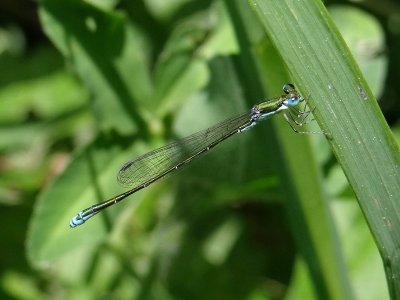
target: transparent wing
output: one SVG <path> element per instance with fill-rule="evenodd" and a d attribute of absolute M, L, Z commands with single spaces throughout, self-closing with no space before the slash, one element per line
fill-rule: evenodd
<path fill-rule="evenodd" d="M 171 169 L 180 168 L 186 165 L 188 161 L 206 152 L 221 141 L 237 132 L 239 128 L 249 123 L 251 119 L 251 112 L 247 112 L 240 115 L 228 119 L 219 123 L 214 126 L 199 132 L 193 134 L 187 137 L 169 144 L 160 148 L 156 149 L 125 163 L 118 172 L 117 180 L 124 186 L 134 187 L 142 185 L 161 175 L 163 174 L 167 175 Z"/>

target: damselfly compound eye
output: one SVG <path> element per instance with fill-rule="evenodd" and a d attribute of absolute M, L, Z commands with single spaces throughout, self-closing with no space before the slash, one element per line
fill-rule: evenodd
<path fill-rule="evenodd" d="M 283 86 L 283 90 L 285 94 L 288 94 L 294 90 L 295 90 L 295 88 L 293 84 L 289 83 L 288 83 Z"/>

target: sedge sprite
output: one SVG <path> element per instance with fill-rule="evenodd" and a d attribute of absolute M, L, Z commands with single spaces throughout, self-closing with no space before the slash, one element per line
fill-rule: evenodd
<path fill-rule="evenodd" d="M 292 84 L 285 84 L 283 88 L 284 94 L 256 105 L 249 111 L 228 119 L 214 126 L 162 147 L 149 152 L 125 163 L 120 169 L 117 177 L 119 182 L 124 185 L 132 187 L 131 189 L 110 199 L 98 204 L 89 207 L 79 212 L 70 222 L 71 228 L 84 224 L 87 220 L 103 210 L 121 201 L 131 195 L 139 191 L 182 168 L 200 156 L 206 153 L 217 145 L 234 135 L 248 130 L 252 128 L 262 120 L 267 119 L 281 112 L 294 131 L 298 133 L 307 133 L 299 131 L 295 128 L 304 124 L 306 119 L 311 112 L 304 107 L 304 109 L 295 108 L 304 100 Z"/>

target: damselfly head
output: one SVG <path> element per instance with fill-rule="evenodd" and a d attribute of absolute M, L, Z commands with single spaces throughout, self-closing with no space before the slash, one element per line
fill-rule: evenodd
<path fill-rule="evenodd" d="M 301 97 L 298 95 L 293 95 L 293 96 L 286 98 L 283 102 L 286 106 L 291 107 L 298 105 L 301 100 Z"/>
<path fill-rule="evenodd" d="M 285 94 L 289 94 L 294 91 L 296 91 L 294 85 L 290 83 L 288 83 L 283 86 L 283 90 Z"/>
<path fill-rule="evenodd" d="M 293 84 L 288 83 L 283 86 L 283 89 L 284 93 L 288 96 L 285 96 L 285 100 L 283 102 L 286 106 L 291 107 L 298 105 L 298 104 L 302 99 L 301 97 L 295 88 Z"/>

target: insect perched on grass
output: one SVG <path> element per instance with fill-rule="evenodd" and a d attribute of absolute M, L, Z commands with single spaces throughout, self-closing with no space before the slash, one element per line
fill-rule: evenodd
<path fill-rule="evenodd" d="M 248 130 L 252 128 L 262 120 L 267 119 L 281 112 L 293 130 L 297 133 L 319 133 L 313 132 L 298 131 L 296 128 L 306 123 L 306 119 L 310 115 L 311 111 L 306 109 L 306 106 L 302 109 L 295 108 L 304 100 L 292 84 L 285 84 L 283 88 L 284 94 L 280 96 L 255 105 L 251 110 L 228 119 L 214 126 L 162 147 L 154 150 L 125 163 L 118 172 L 118 181 L 133 188 L 123 193 L 101 203 L 94 205 L 79 212 L 70 222 L 71 228 L 81 225 L 90 218 L 101 211 L 121 201 L 131 195 L 187 165 L 195 159 L 206 153 L 217 145 L 234 135 Z"/>

